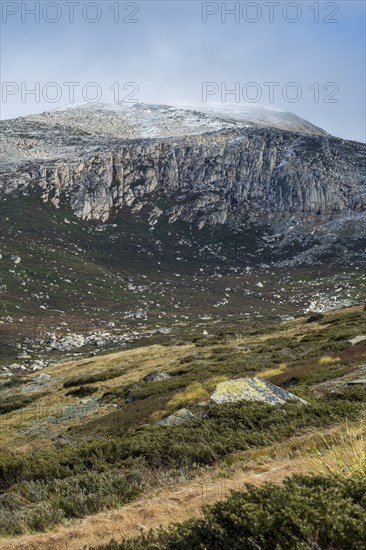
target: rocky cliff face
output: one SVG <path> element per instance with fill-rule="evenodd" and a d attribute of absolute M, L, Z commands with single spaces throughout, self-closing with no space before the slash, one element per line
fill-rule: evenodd
<path fill-rule="evenodd" d="M 109 112 L 106 120 L 106 131 L 102 133 L 103 121 L 99 115 L 97 128 L 86 130 L 83 116 L 76 117 L 78 124 L 67 118 L 41 116 L 4 122 L 5 152 L 1 189 L 2 194 L 39 190 L 43 201 L 53 203 L 56 207 L 68 201 L 77 217 L 107 221 L 114 213 L 126 208 L 136 211 L 146 206 L 153 221 L 162 214 L 171 222 L 182 220 L 193 223 L 200 227 L 257 218 L 320 215 L 329 216 L 341 212 L 359 212 L 366 209 L 365 148 L 363 144 L 341 140 L 306 127 L 299 131 L 255 126 L 239 122 L 191 112 L 182 118 L 182 111 L 153 112 L 161 127 L 147 126 L 145 112 L 137 132 L 130 111 L 128 120 L 120 114 L 123 125 L 112 124 Z M 181 135 L 182 120 L 185 121 L 185 135 Z M 153 135 L 145 140 L 142 134 Z M 186 135 L 190 125 L 192 135 Z"/>

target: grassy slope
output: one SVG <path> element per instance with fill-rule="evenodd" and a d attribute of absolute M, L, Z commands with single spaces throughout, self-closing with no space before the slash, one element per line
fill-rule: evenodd
<path fill-rule="evenodd" d="M 315 323 L 308 323 L 306 318 L 255 328 L 236 338 L 225 333 L 226 327 L 211 326 L 217 331 L 214 338 L 199 338 L 191 344 L 149 346 L 66 363 L 44 369 L 52 378 L 37 391 L 20 393 L 31 381 L 29 375 L 17 379 L 18 384 L 2 388 L 2 399 L 11 402 L 33 394 L 34 401 L 0 416 L 0 430 L 2 453 L 0 464 L 5 511 L 0 523 L 13 534 L 36 530 L 46 531 L 62 520 L 86 515 L 120 506 L 144 493 L 149 495 L 158 488 L 164 492 L 167 483 L 194 483 L 195 479 L 214 480 L 218 474 L 235 478 L 237 470 L 255 469 L 261 464 L 280 467 L 280 461 L 297 458 L 307 448 L 310 454 L 313 442 L 324 447 L 321 437 L 341 431 L 347 421 L 352 426 L 364 414 L 364 397 L 361 390 L 339 389 L 339 381 L 365 376 L 366 346 L 364 342 L 353 346 L 346 339 L 366 332 L 366 312 L 359 306 L 330 313 Z M 254 404 L 230 405 L 211 410 L 208 417 L 179 427 L 162 428 L 151 425 L 158 419 L 185 405 L 197 415 L 203 410 L 198 403 L 207 399 L 217 381 L 232 376 L 262 376 L 310 400 L 306 407 L 290 404 L 280 409 Z M 172 375 L 168 380 L 152 383 L 142 382 L 143 376 L 157 370 L 166 370 Z M 66 394 L 81 387 L 95 389 L 83 404 L 79 397 Z M 293 467 L 287 464 L 286 471 L 311 471 L 314 467 L 295 461 Z M 102 539 L 91 538 L 90 542 L 106 542 L 106 530 L 102 527 Z M 81 497 L 84 483 L 91 494 Z M 70 527 L 78 541 L 78 527 Z M 13 456 L 8 454 L 9 450 L 24 451 Z M 177 512 L 176 520 L 187 517 Z M 339 446 L 339 439 L 331 446 Z"/>
<path fill-rule="evenodd" d="M 305 318 L 262 327 L 237 338 L 225 334 L 226 326 L 211 325 L 216 334 L 214 338 L 200 338 L 194 343 L 168 346 L 154 345 L 73 361 L 43 369 L 42 373 L 52 377 L 36 391 L 24 392 L 24 386 L 31 384 L 35 374 L 18 378 L 19 386 L 3 387 L 3 400 L 32 397 L 33 401 L 27 406 L 0 416 L 0 430 L 2 448 L 26 449 L 54 444 L 63 434 L 68 437 L 86 438 L 97 435 L 115 435 L 123 432 L 127 427 L 152 422 L 184 406 L 190 407 L 193 412 L 199 412 L 198 402 L 206 400 L 217 382 L 230 377 L 262 376 L 279 385 L 292 391 L 307 385 L 312 386 L 348 375 L 352 378 L 365 362 L 366 341 L 352 347 L 346 339 L 366 333 L 366 315 L 360 306 L 327 314 L 324 319 L 316 323 L 307 323 Z M 82 386 L 94 389 L 89 399 L 96 404 L 89 410 L 87 406 L 80 405 L 80 397 L 67 395 L 73 389 Z M 172 375 L 168 380 L 152 383 L 143 382 L 142 377 L 156 370 L 166 370 Z M 124 403 L 129 395 L 131 403 Z"/>

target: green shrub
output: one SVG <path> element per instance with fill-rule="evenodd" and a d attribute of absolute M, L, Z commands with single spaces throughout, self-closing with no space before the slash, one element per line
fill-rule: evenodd
<path fill-rule="evenodd" d="M 334 549 L 361 550 L 365 549 L 366 533 L 366 480 L 348 480 L 332 477 L 293 476 L 280 486 L 268 483 L 261 487 L 247 486 L 245 491 L 235 492 L 226 500 L 205 509 L 203 518 L 188 521 L 147 537 L 142 536 L 119 544 L 115 542 L 99 547 L 98 550 L 120 550 L 148 548 L 158 550 L 190 550 L 194 549 L 211 550 L 325 550 Z"/>
<path fill-rule="evenodd" d="M 45 531 L 65 519 L 82 517 L 119 506 L 128 502 L 139 494 L 147 483 L 143 476 L 143 469 L 139 472 L 136 468 L 129 472 L 113 471 L 98 473 L 94 471 L 74 475 L 64 479 L 57 479 L 50 483 L 42 481 L 35 481 L 23 482 L 13 487 L 12 491 L 0 496 L 0 533 L 10 535 L 24 534 L 30 531 Z"/>
<path fill-rule="evenodd" d="M 324 315 L 320 313 L 315 313 L 310 316 L 309 317 L 306 322 L 308 323 L 317 322 L 323 319 L 324 317 Z"/>
<path fill-rule="evenodd" d="M 68 391 L 65 395 L 70 396 L 85 397 L 91 395 L 99 390 L 98 389 L 97 387 L 80 386 L 80 387 L 73 390 Z"/>
<path fill-rule="evenodd" d="M 25 453 L 3 452 L 0 456 L 0 499 L 5 516 L 0 522 L 0 527 L 5 533 L 36 529 L 39 505 L 47 506 L 49 518 L 57 517 L 57 510 L 62 509 L 65 517 L 80 516 L 126 502 L 132 498 L 161 471 L 167 472 L 171 475 L 182 470 L 193 471 L 199 466 L 207 466 L 234 452 L 269 445 L 311 428 L 327 427 L 349 419 L 356 420 L 365 409 L 366 397 L 366 387 L 352 387 L 315 399 L 309 388 L 304 396 L 310 402 L 306 405 L 296 402 L 289 402 L 279 407 L 256 402 L 241 402 L 222 405 L 209 405 L 206 418 L 198 418 L 179 426 L 165 426 L 150 425 L 131 428 L 120 436 L 99 441 L 95 440 L 73 447 L 65 445 L 50 449 Z M 16 510 L 18 520 L 7 528 L 10 515 Z M 11 504 L 17 494 L 18 498 L 16 506 Z M 53 520 L 45 520 L 48 526 Z"/>
<path fill-rule="evenodd" d="M 34 531 L 44 531 L 61 522 L 65 518 L 63 511 L 54 500 L 37 503 L 31 506 L 24 507 L 24 503 L 20 500 L 17 507 L 13 509 L 8 508 L 3 504 L 0 509 L 0 533 L 6 535 L 12 536 L 25 534 Z"/>

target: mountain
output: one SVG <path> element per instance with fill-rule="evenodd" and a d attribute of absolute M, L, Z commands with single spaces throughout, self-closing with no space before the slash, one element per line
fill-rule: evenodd
<path fill-rule="evenodd" d="M 134 105 L 83 105 L 1 122 L 2 144 L 2 174 L 0 190 L 3 222 L 2 251 L 2 330 L 6 356 L 19 360 L 13 342 L 37 335 L 48 350 L 69 349 L 60 335 L 95 331 L 91 342 L 125 344 L 139 337 L 138 330 L 150 334 L 196 319 L 233 317 L 242 319 L 294 315 L 312 308 L 322 310 L 357 302 L 365 289 L 365 280 L 360 268 L 366 260 L 366 230 L 365 145 L 337 138 L 290 113 L 249 107 L 227 106 L 180 107 L 138 104 Z M 22 349 L 26 356 L 31 348 L 27 343 Z"/>
<path fill-rule="evenodd" d="M 365 415 L 366 305 L 365 145 L 334 137 L 290 113 L 232 106 L 175 107 L 140 105 L 87 105 L 1 122 L 2 146 L 0 290 L 0 549 L 33 548 L 62 550 L 126 548 L 186 548 L 226 546 L 260 548 L 361 548 L 364 531 L 362 500 L 365 476 L 362 419 Z M 207 509 L 202 530 L 201 504 L 218 504 Z M 225 501 L 225 494 L 239 486 L 246 488 Z M 291 473 L 314 474 L 286 480 Z M 192 521 L 169 528 L 172 521 Z M 263 488 L 248 488 L 248 481 Z"/>
<path fill-rule="evenodd" d="M 112 107 L 108 105 L 94 106 L 87 105 L 3 122 L 3 181 L 1 189 L 3 194 L 35 189 L 40 191 L 44 202 L 51 202 L 56 206 L 68 201 L 78 218 L 106 221 L 125 206 L 135 212 L 146 206 L 154 218 L 164 215 L 171 222 L 178 220 L 195 223 L 199 227 L 237 221 L 289 214 L 305 217 L 312 214 L 330 215 L 339 212 L 359 212 L 364 210 L 366 203 L 364 161 L 365 146 L 336 138 L 290 114 L 254 109 L 239 115 L 236 110 L 208 113 L 162 106 L 133 105 Z"/>
<path fill-rule="evenodd" d="M 320 128 L 290 112 L 281 110 L 259 107 L 253 104 L 221 103 L 203 103 L 199 106 L 191 105 L 180 105 L 180 107 L 186 110 L 198 111 L 228 122 L 238 122 L 245 125 L 260 127 L 270 127 L 297 132 L 301 132 L 309 134 L 328 135 L 328 133 Z"/>

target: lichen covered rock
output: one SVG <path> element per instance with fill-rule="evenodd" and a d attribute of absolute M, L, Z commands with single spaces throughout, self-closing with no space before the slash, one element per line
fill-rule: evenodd
<path fill-rule="evenodd" d="M 219 383 L 211 397 L 212 401 L 218 404 L 241 401 L 243 400 L 264 402 L 273 405 L 283 404 L 288 401 L 295 400 L 307 403 L 291 393 L 277 386 L 266 380 L 255 378 L 246 378 L 244 379 L 237 379 Z"/>

